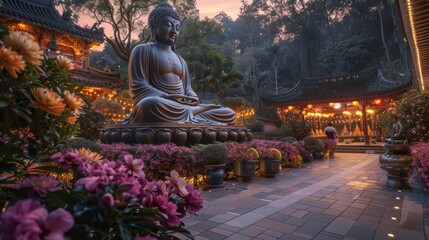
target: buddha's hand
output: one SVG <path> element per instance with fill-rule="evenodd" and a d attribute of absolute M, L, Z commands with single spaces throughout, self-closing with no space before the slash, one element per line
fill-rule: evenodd
<path fill-rule="evenodd" d="M 199 99 L 196 97 L 192 97 L 184 95 L 178 94 L 169 94 L 162 97 L 182 104 L 191 106 L 195 106 L 199 104 Z"/>

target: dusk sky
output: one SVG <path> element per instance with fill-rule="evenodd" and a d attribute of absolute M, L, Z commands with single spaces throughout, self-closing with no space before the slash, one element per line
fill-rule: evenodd
<path fill-rule="evenodd" d="M 223 11 L 228 14 L 228 15 L 234 19 L 236 19 L 238 14 L 240 10 L 241 2 L 240 0 L 197 0 L 197 7 L 199 10 L 201 18 L 206 17 L 206 16 L 210 18 L 216 16 L 219 12 Z"/>

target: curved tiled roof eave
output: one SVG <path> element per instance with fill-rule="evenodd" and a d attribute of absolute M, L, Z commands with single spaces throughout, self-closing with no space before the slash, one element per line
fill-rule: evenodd
<path fill-rule="evenodd" d="M 104 41 L 103 30 L 97 30 L 95 31 L 78 26 L 73 23 L 63 19 L 62 18 L 54 7 L 53 4 L 48 6 L 35 4 L 24 0 L 2 0 L 0 10 L 0 14 L 5 16 L 32 24 L 54 31 L 66 32 L 71 35 L 80 38 L 92 41 L 100 42 L 100 43 Z"/>

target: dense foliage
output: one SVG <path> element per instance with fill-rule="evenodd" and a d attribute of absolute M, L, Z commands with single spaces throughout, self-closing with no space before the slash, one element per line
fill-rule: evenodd
<path fill-rule="evenodd" d="M 1 238 L 5 240 L 24 239 L 134 239 L 139 239 L 151 237 L 166 239 L 177 238 L 171 235 L 178 232 L 191 236 L 180 220 L 189 212 L 195 212 L 201 209 L 203 200 L 200 193 L 182 179 L 176 170 L 170 171 L 167 177 L 150 182 L 145 176 L 143 160 L 128 154 L 108 159 L 83 147 L 75 149 L 69 148 L 61 153 L 60 148 L 76 131 L 79 125 L 75 124 L 85 103 L 79 95 L 81 87 L 71 82 L 69 72 L 73 67 L 72 61 L 63 56 L 52 59 L 47 58 L 32 36 L 22 32 L 10 31 L 0 25 L 0 195 L 0 208 L 3 209 L 0 227 Z"/>

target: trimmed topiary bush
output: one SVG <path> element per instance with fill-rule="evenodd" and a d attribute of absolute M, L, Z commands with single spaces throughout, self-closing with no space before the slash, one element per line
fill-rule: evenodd
<path fill-rule="evenodd" d="M 324 145 L 322 141 L 316 138 L 312 137 L 305 137 L 303 140 L 306 148 L 313 152 L 324 152 Z"/>
<path fill-rule="evenodd" d="M 84 138 L 78 137 L 72 137 L 74 138 L 69 138 L 65 143 L 65 144 L 67 147 L 71 147 L 72 149 L 76 149 L 85 148 L 90 150 L 94 152 L 100 152 L 102 151 L 102 147 L 98 144 L 94 142 Z"/>
<path fill-rule="evenodd" d="M 201 149 L 201 151 L 202 157 L 205 165 L 210 165 L 225 164 L 228 157 L 228 151 L 224 145 L 220 144 L 211 144 Z"/>

